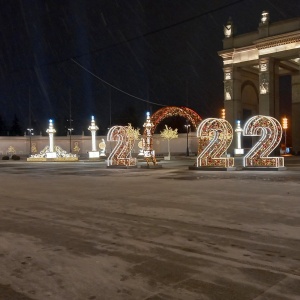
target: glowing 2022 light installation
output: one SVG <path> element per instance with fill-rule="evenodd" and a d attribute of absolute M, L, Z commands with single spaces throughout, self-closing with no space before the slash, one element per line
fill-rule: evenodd
<path fill-rule="evenodd" d="M 153 150 L 153 146 L 152 129 L 154 126 L 154 125 L 151 121 L 150 114 L 148 111 L 146 114 L 146 121 L 143 125 L 144 129 L 145 127 L 144 136 L 145 136 L 144 141 L 144 157 L 146 160 L 148 166 L 149 164 L 150 159 L 152 161 L 154 165 L 156 165 L 155 150 Z"/>
<path fill-rule="evenodd" d="M 89 158 L 98 158 L 100 155 L 99 151 L 97 151 L 96 146 L 96 131 L 99 129 L 95 122 L 94 116 L 92 116 L 91 119 L 91 125 L 87 128 L 91 131 L 92 139 L 92 151 L 89 152 Z"/>
<path fill-rule="evenodd" d="M 130 155 L 132 149 L 133 149 L 135 141 L 133 137 L 128 134 L 128 126 L 114 126 L 110 128 L 107 137 L 107 141 L 114 141 L 118 142 L 110 154 L 107 160 L 107 167 L 116 166 L 136 166 L 136 158 L 132 158 Z"/>
<path fill-rule="evenodd" d="M 227 120 L 223 119 L 213 118 L 207 118 L 200 123 L 197 130 L 197 136 L 199 139 L 199 145 L 197 161 L 197 168 L 206 167 L 231 168 L 234 166 L 234 158 L 229 157 L 221 157 L 226 151 L 230 145 L 232 141 L 233 137 L 233 130 L 230 124 Z"/>
<path fill-rule="evenodd" d="M 269 157 L 269 155 L 279 144 L 281 140 L 282 136 L 282 128 L 280 122 L 276 119 L 269 116 L 258 115 L 249 119 L 246 123 L 243 130 L 243 136 L 260 136 L 260 139 L 258 141 L 243 158 L 243 165 L 245 168 L 250 167 L 272 167 L 277 168 L 284 167 L 284 157 Z"/>

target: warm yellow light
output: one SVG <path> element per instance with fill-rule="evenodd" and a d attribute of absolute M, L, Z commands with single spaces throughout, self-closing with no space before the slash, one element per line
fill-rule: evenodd
<path fill-rule="evenodd" d="M 243 130 L 243 136 L 260 136 L 260 138 L 257 142 L 248 152 L 243 159 L 243 166 L 246 167 L 284 167 L 284 157 L 268 157 L 278 145 L 280 143 L 282 136 L 282 127 L 279 121 L 275 118 L 268 116 L 258 115 L 250 118 L 245 124 Z"/>
<path fill-rule="evenodd" d="M 288 120 L 285 116 L 282 120 L 282 125 L 283 129 L 286 129 L 284 130 L 288 129 Z"/>
<path fill-rule="evenodd" d="M 226 116 L 225 109 L 222 109 L 221 112 L 221 118 L 224 119 L 225 119 Z"/>
<path fill-rule="evenodd" d="M 198 150 L 199 154 L 197 158 L 197 167 L 222 167 L 229 168 L 234 167 L 234 158 L 230 157 L 222 157 L 229 147 L 232 141 L 233 137 L 233 130 L 229 122 L 223 119 L 211 118 L 207 118 L 201 122 L 197 130 L 197 136 L 199 139 L 199 146 Z"/>

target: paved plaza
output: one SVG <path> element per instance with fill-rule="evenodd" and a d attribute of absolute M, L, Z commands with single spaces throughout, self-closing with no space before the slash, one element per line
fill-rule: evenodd
<path fill-rule="evenodd" d="M 54 162 L 40 163 L 22 161 L 0 161 L 0 300 L 31 300 L 35 299 L 72 300 L 147 300 L 300 300 L 300 157 L 286 157 L 286 171 L 223 171 L 207 171 L 189 170 L 188 166 L 193 166 L 195 158 L 179 157 L 170 161 L 160 161 L 161 169 L 107 169 L 104 161 L 58 163 Z"/>

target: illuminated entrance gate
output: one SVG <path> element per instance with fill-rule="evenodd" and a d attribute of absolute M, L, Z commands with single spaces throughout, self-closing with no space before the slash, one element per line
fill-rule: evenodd
<path fill-rule="evenodd" d="M 226 112 L 226 118 L 235 129 L 236 121 L 241 120 L 243 124 L 251 117 L 255 115 L 262 115 L 274 117 L 281 122 L 286 113 L 282 108 L 287 107 L 282 100 L 279 106 L 279 77 L 286 75 L 291 76 L 291 88 L 292 102 L 288 112 L 291 112 L 291 117 L 292 146 L 295 153 L 300 151 L 300 39 L 300 18 L 291 19 L 273 23 L 269 22 L 269 13 L 264 11 L 261 16 L 261 21 L 257 31 L 235 36 L 232 22 L 230 19 L 224 28 L 225 37 L 223 41 L 223 50 L 218 53 L 223 58 L 224 84 L 224 105 Z M 232 151 L 234 145 L 232 145 L 230 151 Z"/>
<path fill-rule="evenodd" d="M 154 113 L 151 117 L 151 120 L 154 126 L 152 128 L 152 134 L 154 134 L 156 128 L 159 123 L 164 119 L 170 117 L 179 116 L 183 117 L 188 120 L 188 121 L 195 129 L 195 131 L 202 120 L 202 119 L 196 112 L 189 108 L 185 107 L 168 106 L 160 109 Z"/>

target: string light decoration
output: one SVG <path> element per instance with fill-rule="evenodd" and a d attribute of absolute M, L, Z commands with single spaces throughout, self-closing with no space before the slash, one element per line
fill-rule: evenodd
<path fill-rule="evenodd" d="M 135 138 L 135 133 L 133 133 L 129 126 L 114 126 L 110 128 L 107 137 L 107 141 L 114 141 L 118 142 L 110 154 L 107 160 L 107 166 L 136 166 L 136 158 L 131 157 L 131 152 L 134 146 Z"/>
<path fill-rule="evenodd" d="M 202 119 L 195 111 L 187 107 L 168 106 L 160 109 L 154 113 L 151 117 L 151 122 L 153 123 L 153 127 L 151 129 L 151 134 L 153 135 L 157 126 L 160 122 L 166 118 L 170 117 L 179 116 L 184 118 L 194 127 L 195 131 L 201 122 L 203 120 Z M 146 134 L 144 130 L 144 135 Z"/>
<path fill-rule="evenodd" d="M 281 140 L 282 136 L 282 128 L 280 122 L 276 119 L 269 116 L 258 115 L 249 119 L 246 123 L 244 127 L 243 136 L 260 136 L 260 139 L 258 141 L 243 158 L 243 163 L 244 167 L 284 167 L 284 157 L 269 157 L 270 153 L 278 146 Z"/>
<path fill-rule="evenodd" d="M 130 152 L 129 153 L 130 158 L 131 156 L 132 150 L 134 146 L 135 142 L 135 141 L 139 139 L 140 133 L 138 128 L 136 129 L 130 124 L 132 123 L 128 123 L 128 126 L 126 128 L 126 134 L 128 139 Z"/>
<path fill-rule="evenodd" d="M 151 120 L 149 111 L 146 114 L 146 121 L 143 125 L 144 129 L 145 128 L 144 132 L 144 136 L 142 144 L 143 148 L 144 157 L 146 161 L 148 166 L 149 166 L 149 162 L 152 161 L 153 165 L 156 165 L 155 150 L 153 150 L 153 146 L 152 129 L 154 126 L 154 125 Z"/>
<path fill-rule="evenodd" d="M 75 143 L 74 141 L 74 144 L 73 151 L 77 153 L 79 153 L 80 149 L 79 144 L 80 143 L 76 141 Z"/>
<path fill-rule="evenodd" d="M 229 122 L 224 119 L 212 118 L 207 118 L 201 122 L 197 130 L 197 136 L 199 139 L 199 154 L 197 158 L 197 167 L 219 167 L 228 168 L 234 166 L 234 158 L 228 157 L 221 157 L 227 150 L 231 143 L 233 139 L 233 130 Z"/>
<path fill-rule="evenodd" d="M 138 156 L 142 156 L 144 157 L 145 141 L 144 137 L 143 139 L 142 137 L 141 139 L 138 143 L 139 152 Z"/>
<path fill-rule="evenodd" d="M 138 128 L 136 129 L 130 124 L 132 123 L 128 123 L 128 126 L 126 127 L 127 135 L 128 136 L 130 141 L 135 141 L 139 139 L 140 133 Z"/>
<path fill-rule="evenodd" d="M 102 137 L 102 141 L 99 143 L 98 147 L 99 145 L 100 153 L 100 157 L 105 157 L 106 155 L 106 144 L 104 139 Z"/>
<path fill-rule="evenodd" d="M 36 153 L 37 151 L 37 147 L 36 143 L 32 143 L 31 149 L 31 153 Z"/>
<path fill-rule="evenodd" d="M 55 159 L 54 157 L 53 160 L 54 161 L 78 161 L 78 156 L 75 154 L 69 153 L 61 148 L 60 146 L 54 146 Z M 43 148 L 39 153 L 31 155 L 28 159 L 27 157 L 27 161 L 47 161 L 48 157 L 48 154 L 51 153 L 50 150 L 50 146 L 47 146 Z"/>
<path fill-rule="evenodd" d="M 196 130 L 202 119 L 196 112 L 189 108 L 185 107 L 168 106 L 160 109 L 154 113 L 151 117 L 151 122 L 153 123 L 153 127 L 151 129 L 151 134 L 154 134 L 156 128 L 159 123 L 164 119 L 170 117 L 179 116 L 183 117 L 188 120 L 188 124 L 189 122 Z"/>
<path fill-rule="evenodd" d="M 287 143 L 287 134 L 288 124 L 288 120 L 285 116 L 282 120 L 282 127 L 284 130 L 285 142 L 284 144 L 286 149 Z"/>
<path fill-rule="evenodd" d="M 16 151 L 14 147 L 13 146 L 9 146 L 7 152 L 7 154 L 12 155 L 16 154 Z"/>
<path fill-rule="evenodd" d="M 288 129 L 288 120 L 285 116 L 282 120 L 282 125 L 283 129 Z"/>
<path fill-rule="evenodd" d="M 167 140 L 168 144 L 168 156 L 164 157 L 164 159 L 169 160 L 171 159 L 170 150 L 170 140 L 178 138 L 178 129 L 172 129 L 172 128 L 165 125 L 165 129 L 162 131 L 161 131 L 160 135 L 163 139 Z"/>
<path fill-rule="evenodd" d="M 224 108 L 222 109 L 221 110 L 221 117 L 222 119 L 226 119 L 226 112 Z"/>

